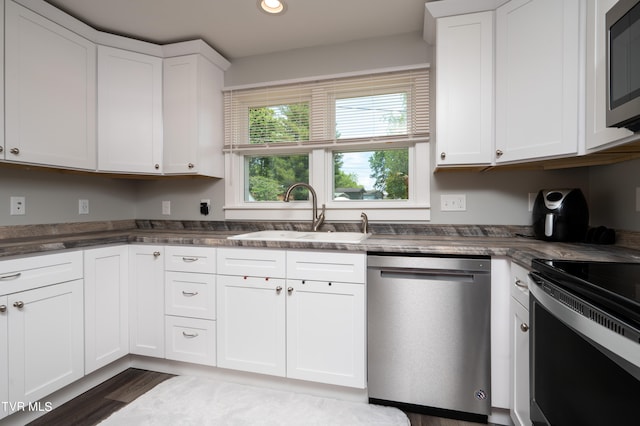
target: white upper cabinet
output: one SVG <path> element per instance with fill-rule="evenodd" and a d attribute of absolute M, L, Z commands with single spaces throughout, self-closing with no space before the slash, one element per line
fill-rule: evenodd
<path fill-rule="evenodd" d="M 5 137 L 6 159 L 17 162 L 78 169 L 95 169 L 96 163 L 95 111 L 96 99 L 96 47 L 92 42 L 11 1 L 6 1 L 5 42 Z"/>
<path fill-rule="evenodd" d="M 490 164 L 493 158 L 494 120 L 494 11 L 437 18 L 436 43 L 436 62 L 437 66 L 436 81 L 436 126 L 437 166 L 476 164 Z"/>
<path fill-rule="evenodd" d="M 607 12 L 618 0 L 592 0 L 587 3 L 587 34 L 586 75 L 586 150 L 598 148 L 610 143 L 616 142 L 634 134 L 625 128 L 606 128 L 606 111 L 607 107 L 606 80 L 607 67 L 606 52 L 607 46 L 605 16 Z"/>
<path fill-rule="evenodd" d="M 162 59 L 152 56 L 104 46 L 98 46 L 98 167 L 99 171 L 154 174 L 162 172 L 163 129 L 162 124 Z"/>
<path fill-rule="evenodd" d="M 580 10 L 582 2 L 578 0 L 512 0 L 497 9 L 496 48 L 496 163 L 577 154 L 581 122 L 580 107 L 584 90 L 581 76 L 582 54 L 580 33 L 581 27 Z"/>
<path fill-rule="evenodd" d="M 223 71 L 199 54 L 164 59 L 164 174 L 196 174 L 214 177 L 224 177 L 224 164 L 222 152 L 223 138 L 223 102 L 222 97 Z"/>

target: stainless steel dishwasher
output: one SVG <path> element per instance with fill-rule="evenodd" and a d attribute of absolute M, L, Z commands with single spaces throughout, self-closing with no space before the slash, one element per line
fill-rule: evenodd
<path fill-rule="evenodd" d="M 368 255 L 367 305 L 368 314 L 368 389 L 370 401 L 374 403 L 399 406 L 461 419 L 486 422 L 490 409 L 490 274 L 491 266 L 489 258 L 430 257 L 415 255 L 392 256 L 386 255 Z"/>

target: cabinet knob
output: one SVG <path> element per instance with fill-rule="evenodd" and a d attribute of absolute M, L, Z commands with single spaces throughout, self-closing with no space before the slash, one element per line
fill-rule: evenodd
<path fill-rule="evenodd" d="M 6 312 L 7 308 L 7 306 L 5 305 L 0 305 L 0 313 L 2 313 Z"/>
<path fill-rule="evenodd" d="M 287 290 L 289 295 L 291 295 L 294 289 L 292 288 L 294 287 L 288 287 Z"/>
<path fill-rule="evenodd" d="M 10 151 L 10 153 L 15 155 L 19 155 L 20 151 L 19 148 L 11 148 Z"/>
<path fill-rule="evenodd" d="M 153 256 L 157 258 L 158 257 L 162 254 L 158 251 L 154 251 L 153 254 Z"/>
<path fill-rule="evenodd" d="M 446 157 L 446 153 L 445 152 L 441 152 L 440 157 L 443 161 Z"/>
<path fill-rule="evenodd" d="M 17 301 L 13 303 L 13 306 L 19 309 L 22 309 L 24 306 L 24 302 L 22 301 Z"/>
<path fill-rule="evenodd" d="M 4 147 L 2 146 L 0 146 L 0 152 L 1 154 L 4 150 Z"/>
<path fill-rule="evenodd" d="M 277 294 L 280 294 L 281 290 L 282 292 L 282 288 L 281 286 L 277 286 L 275 289 Z"/>
<path fill-rule="evenodd" d="M 496 149 L 496 155 L 497 157 L 501 157 L 503 155 L 503 151 L 498 149 L 497 151 Z"/>
<path fill-rule="evenodd" d="M 520 328 L 522 332 L 527 332 L 529 330 L 529 326 L 525 323 L 521 323 Z"/>
<path fill-rule="evenodd" d="M 188 168 L 190 169 L 192 169 L 196 166 L 192 163 L 188 163 Z"/>
<path fill-rule="evenodd" d="M 154 167 L 157 171 L 160 167 L 160 165 L 159 164 L 155 164 Z"/>

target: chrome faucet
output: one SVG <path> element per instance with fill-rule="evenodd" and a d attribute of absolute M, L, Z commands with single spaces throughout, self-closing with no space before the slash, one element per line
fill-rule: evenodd
<path fill-rule="evenodd" d="M 312 228 L 313 232 L 317 232 L 320 227 L 324 221 L 325 215 L 325 204 L 322 204 L 322 211 L 318 217 L 317 210 L 317 195 L 315 191 L 312 186 L 306 183 L 302 182 L 298 182 L 291 185 L 287 190 L 284 196 L 284 202 L 289 202 L 291 192 L 298 187 L 303 187 L 307 188 L 312 198 Z"/>
<path fill-rule="evenodd" d="M 368 230 L 369 226 L 368 217 L 365 212 L 362 212 L 360 218 L 361 216 L 361 225 L 362 233 L 366 234 L 370 231 Z"/>

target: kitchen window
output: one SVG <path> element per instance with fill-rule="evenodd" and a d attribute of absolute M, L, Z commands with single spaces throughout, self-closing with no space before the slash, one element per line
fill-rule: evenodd
<path fill-rule="evenodd" d="M 363 210 L 374 220 L 429 220 L 429 70 L 422 68 L 402 71 L 253 88 L 231 89 L 225 91 L 225 217 L 229 219 L 252 220 L 307 220 L 311 209 L 307 189 L 299 188 L 294 192 L 290 203 L 283 203 L 284 193 L 291 184 L 302 181 L 313 186 L 318 196 L 318 204 L 327 204 L 327 220 L 356 220 Z"/>

